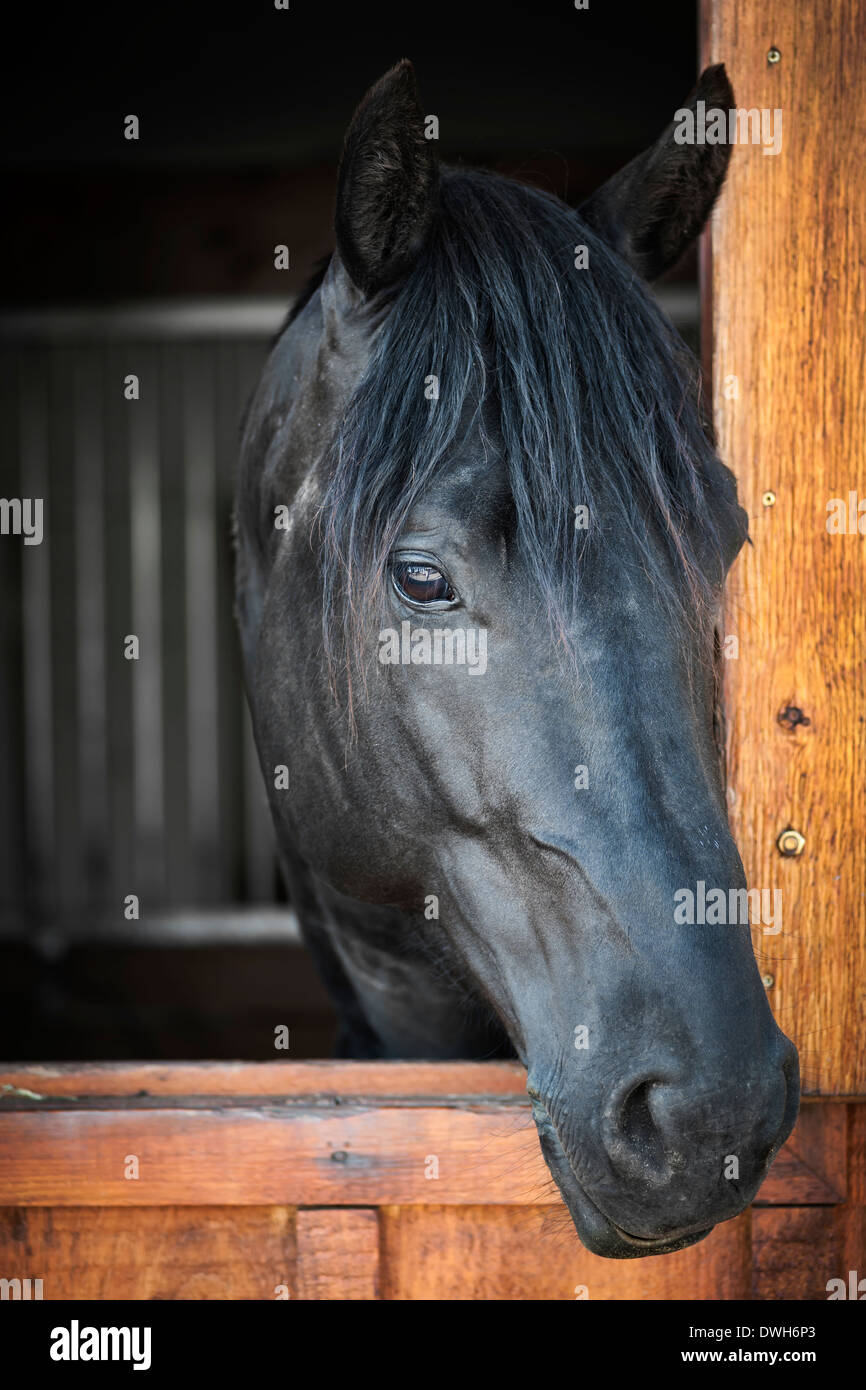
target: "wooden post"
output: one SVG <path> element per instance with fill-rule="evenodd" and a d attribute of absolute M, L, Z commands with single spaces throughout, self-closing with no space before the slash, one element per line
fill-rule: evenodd
<path fill-rule="evenodd" d="M 857 503 L 866 532 L 866 27 L 859 0 L 824 0 L 819 6 L 778 0 L 703 0 L 703 63 L 725 62 L 739 108 L 766 110 L 781 127 L 781 149 L 769 154 L 756 144 L 738 144 L 703 253 L 704 344 L 721 455 L 738 477 L 741 502 L 749 514 L 752 541 L 733 568 L 726 631 L 738 639 L 738 654 L 726 662 L 730 813 L 751 886 L 782 892 L 782 930 L 775 935 L 756 928 L 755 943 L 779 1023 L 800 1048 L 804 1092 L 829 1096 L 866 1094 L 866 855 L 863 801 L 866 764 L 866 535 L 856 531 Z M 784 858 L 776 844 L 786 828 L 798 831 L 806 842 L 800 854 Z M 832 499 L 842 499 L 845 530 L 828 531 Z"/>
<path fill-rule="evenodd" d="M 297 1298 L 306 1301 L 371 1301 L 380 1298 L 378 1213 L 372 1208 L 307 1208 L 297 1212 Z"/>

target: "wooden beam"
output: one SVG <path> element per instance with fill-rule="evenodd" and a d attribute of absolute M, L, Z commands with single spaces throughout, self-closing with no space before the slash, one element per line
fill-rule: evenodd
<path fill-rule="evenodd" d="M 249 1063 L 243 1062 L 43 1064 L 0 1064 L 0 1099 L 16 1090 L 29 1090 L 44 1098 L 125 1097 L 249 1097 L 298 1098 L 321 1095 L 422 1097 L 455 1095 L 459 1097 L 501 1095 L 526 1099 L 526 1072 L 518 1063 L 506 1062 L 350 1062 L 324 1060 L 318 1061 Z"/>
<path fill-rule="evenodd" d="M 377 1106 L 374 1100 L 366 1105 L 349 1104 L 157 1109 L 141 1108 L 29 1110 L 0 1114 L 0 1205 L 119 1206 L 201 1205 L 371 1205 L 417 1203 L 509 1203 L 558 1202 L 558 1196 L 544 1164 L 529 1109 L 467 1103 L 459 1108 L 421 1106 Z"/>
<path fill-rule="evenodd" d="M 520 1068 L 512 1064 L 310 1063 L 136 1065 L 72 1067 L 33 1066 L 0 1071 L 0 1205 L 129 1207 L 203 1205 L 379 1206 L 384 1205 L 560 1205 L 560 1199 L 540 1153 Z M 806 1110 L 760 1191 L 759 1203 L 835 1204 L 845 1199 L 845 1105 L 812 1104 Z"/>
<path fill-rule="evenodd" d="M 828 502 L 855 494 L 866 503 L 866 103 L 866 26 L 859 0 L 826 0 L 820 5 L 774 0 L 759 5 L 703 0 L 703 60 L 726 64 L 739 108 L 781 112 L 781 151 L 771 155 L 756 144 L 736 144 L 704 257 L 705 344 L 721 456 L 736 474 L 752 537 L 733 569 L 726 631 L 739 639 L 738 657 L 725 661 L 730 813 L 751 886 L 782 892 L 782 931 L 776 936 L 757 931 L 755 941 L 778 1021 L 800 1048 L 804 1092 L 840 1096 L 866 1091 L 866 1013 L 862 1006 L 866 951 L 862 790 L 866 753 L 866 585 L 866 535 L 828 533 Z M 791 826 L 806 838 L 798 857 L 782 857 L 776 839 Z M 788 706 L 802 712 L 782 723 L 778 717 Z"/>

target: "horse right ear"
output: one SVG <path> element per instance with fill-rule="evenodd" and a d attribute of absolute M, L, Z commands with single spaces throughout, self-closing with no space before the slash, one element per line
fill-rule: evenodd
<path fill-rule="evenodd" d="M 338 254 L 354 284 L 369 296 L 397 282 L 409 269 L 422 248 L 431 227 L 437 202 L 438 170 L 433 143 L 424 137 L 424 119 L 412 64 L 405 59 L 389 71 L 368 91 L 355 113 L 346 135 L 338 176 L 335 229 Z"/>

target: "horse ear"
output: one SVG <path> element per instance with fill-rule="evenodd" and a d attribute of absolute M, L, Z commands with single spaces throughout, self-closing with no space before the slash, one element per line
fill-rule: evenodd
<path fill-rule="evenodd" d="M 389 71 L 369 90 L 355 113 L 346 136 L 338 176 L 335 227 L 338 254 L 355 285 L 369 295 L 396 282 L 407 271 L 423 246 L 431 225 L 437 201 L 438 170 L 432 142 L 424 137 L 424 119 L 412 64 L 405 59 Z"/>
<path fill-rule="evenodd" d="M 624 257 L 636 272 L 651 281 L 671 267 L 704 227 L 725 177 L 731 150 L 730 143 L 694 143 L 698 102 L 704 102 L 700 115 L 714 108 L 724 110 L 727 131 L 727 114 L 736 102 L 723 63 L 704 70 L 690 98 L 656 143 L 628 163 L 578 209 L 582 218 Z M 674 132 L 691 131 L 692 143 L 677 143 Z"/>

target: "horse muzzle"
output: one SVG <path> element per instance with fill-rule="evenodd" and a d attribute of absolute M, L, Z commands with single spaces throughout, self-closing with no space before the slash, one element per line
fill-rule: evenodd
<path fill-rule="evenodd" d="M 705 1238 L 717 1223 L 737 1216 L 752 1201 L 774 1158 L 796 1121 L 799 1099 L 796 1051 L 783 1039 L 779 1071 L 733 1088 L 696 1088 L 695 1100 L 689 1105 L 681 1088 L 659 1082 L 625 1086 L 597 1123 L 566 1121 L 561 1097 L 545 1101 L 530 1081 L 534 1117 L 544 1158 L 571 1215 L 581 1241 L 593 1253 L 610 1258 L 637 1258 L 680 1250 Z"/>

